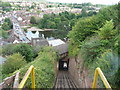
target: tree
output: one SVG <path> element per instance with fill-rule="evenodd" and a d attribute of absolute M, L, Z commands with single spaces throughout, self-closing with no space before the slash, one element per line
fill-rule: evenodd
<path fill-rule="evenodd" d="M 111 39 L 113 35 L 117 34 L 117 30 L 113 29 L 114 27 L 112 20 L 110 21 L 106 21 L 105 25 L 101 28 L 100 28 L 98 32 L 97 30 L 98 35 L 103 39 Z"/>
<path fill-rule="evenodd" d="M 8 23 L 9 26 L 12 30 L 13 26 L 12 23 L 10 19 L 11 18 L 5 18 L 5 21 L 4 22 Z"/>
<path fill-rule="evenodd" d="M 68 37 L 69 37 L 73 39 L 73 42 L 75 42 L 79 44 L 81 42 L 85 40 L 85 38 L 93 34 L 95 30 L 96 31 L 99 27 L 95 24 L 98 22 L 96 17 L 95 16 L 91 16 L 93 17 L 83 18 L 79 19 L 79 20 L 73 28 L 72 29 L 74 30 L 70 31 L 69 35 L 68 33 Z"/>
<path fill-rule="evenodd" d="M 61 22 L 61 19 L 60 18 L 56 18 L 54 19 L 56 24 L 57 24 Z"/>
<path fill-rule="evenodd" d="M 36 19 L 33 15 L 30 19 L 30 23 L 32 24 L 36 24 Z"/>
<path fill-rule="evenodd" d="M 35 5 L 33 5 L 29 8 L 34 9 L 35 7 Z"/>
<path fill-rule="evenodd" d="M 56 28 L 56 26 L 55 22 L 47 20 L 47 27 L 45 28 L 49 28 L 54 29 Z"/>
<path fill-rule="evenodd" d="M 81 16 L 83 17 L 86 17 L 87 15 L 86 9 L 84 8 L 83 7 L 81 14 L 82 12 Z"/>
<path fill-rule="evenodd" d="M 26 32 L 27 32 L 27 28 L 22 29 Z"/>
<path fill-rule="evenodd" d="M 26 44 L 19 44 L 15 46 L 14 51 L 14 52 L 19 53 L 23 56 L 24 56 L 27 62 L 29 62 L 33 60 L 34 52 L 33 54 L 33 49 L 30 45 Z"/>
<path fill-rule="evenodd" d="M 9 45 L 4 45 L 2 48 L 2 55 L 5 56 L 12 55 L 12 54 L 16 52 L 14 52 L 15 44 L 7 44 Z"/>
<path fill-rule="evenodd" d="M 3 7 L 11 7 L 11 4 L 8 2 L 0 2 L 0 6 Z"/>
<path fill-rule="evenodd" d="M 0 32 L 0 36 L 1 36 L 5 39 L 9 38 L 8 37 L 8 33 L 5 31 L 1 29 Z"/>
<path fill-rule="evenodd" d="M 88 16 L 96 15 L 97 13 L 94 11 L 90 11 L 88 14 Z"/>
<path fill-rule="evenodd" d="M 5 18 L 4 23 L 2 25 L 2 29 L 4 30 L 8 30 L 13 28 L 12 21 L 11 23 L 10 18 Z"/>
<path fill-rule="evenodd" d="M 2 7 L 3 11 L 7 11 L 7 12 L 11 10 L 12 8 L 11 9 L 11 4 L 8 2 L 0 2 L 0 6 Z"/>
<path fill-rule="evenodd" d="M 120 1 L 117 6 L 118 15 L 117 20 L 117 27 L 119 31 L 120 34 Z"/>
<path fill-rule="evenodd" d="M 26 64 L 26 62 L 23 56 L 18 53 L 16 53 L 10 56 L 8 56 L 7 60 L 3 63 L 2 68 L 2 73 L 4 74 L 8 74 L 14 72 L 16 70 L 17 70 Z"/>
<path fill-rule="evenodd" d="M 4 22 L 2 25 L 2 29 L 5 30 L 9 30 L 10 28 L 7 22 Z"/>

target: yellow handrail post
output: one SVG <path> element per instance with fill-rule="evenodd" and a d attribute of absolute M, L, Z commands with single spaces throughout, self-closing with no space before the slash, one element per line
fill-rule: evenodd
<path fill-rule="evenodd" d="M 24 76 L 18 87 L 18 88 L 22 89 L 24 86 L 30 74 L 31 74 L 32 85 L 32 89 L 35 89 L 35 79 L 34 66 L 32 64 Z"/>
<path fill-rule="evenodd" d="M 98 68 L 100 67 L 96 68 L 94 76 L 93 85 L 92 83 L 92 88 L 96 88 L 98 77 L 99 74 L 100 76 L 100 77 L 102 80 L 106 88 L 109 89 L 107 88 L 111 89 L 111 87 L 108 82 L 100 68 Z"/>
<path fill-rule="evenodd" d="M 92 88 L 96 88 L 98 77 L 98 72 L 96 68 L 94 75 L 94 79 L 93 83 Z"/>
<path fill-rule="evenodd" d="M 100 68 L 98 68 L 99 74 L 106 88 L 111 88 L 111 87 L 108 82 Z"/>
<path fill-rule="evenodd" d="M 32 74 L 32 79 L 31 77 L 32 81 L 32 88 L 35 89 L 35 78 L 34 67 L 32 70 L 31 76 Z"/>

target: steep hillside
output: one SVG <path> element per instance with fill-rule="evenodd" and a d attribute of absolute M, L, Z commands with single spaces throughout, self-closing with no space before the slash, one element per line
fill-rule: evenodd
<path fill-rule="evenodd" d="M 95 68 L 100 67 L 105 75 L 107 79 L 112 87 L 119 87 L 120 82 L 119 75 L 120 68 L 118 64 L 119 60 L 118 55 L 118 47 L 119 49 L 118 40 L 119 40 L 118 38 L 120 34 L 118 32 L 119 28 L 118 19 L 119 18 L 117 14 L 118 14 L 119 5 L 115 5 L 107 8 L 103 8 L 98 14 L 91 17 L 83 18 L 79 19 L 78 21 L 72 29 L 72 31 L 70 31 L 69 35 L 68 35 L 70 39 L 69 48 L 69 55 L 75 57 L 79 57 L 79 53 L 82 56 L 85 68 L 86 66 L 90 72 L 89 76 L 93 76 L 93 71 L 94 73 Z M 99 85 L 102 87 L 102 84 Z M 113 81 L 114 79 L 114 83 Z"/>

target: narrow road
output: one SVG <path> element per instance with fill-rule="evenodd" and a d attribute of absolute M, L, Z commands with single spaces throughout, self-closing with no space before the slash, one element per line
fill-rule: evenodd
<path fill-rule="evenodd" d="M 24 43 L 26 43 L 31 42 L 29 40 L 25 35 L 19 24 L 19 22 L 18 22 L 16 17 L 14 15 L 12 16 L 12 20 L 13 26 L 14 34 L 19 37 L 19 39 Z"/>
<path fill-rule="evenodd" d="M 73 89 L 76 89 L 77 87 L 77 86 L 70 75 L 68 71 L 59 71 L 58 74 L 55 84 L 54 88 L 57 89 L 59 89 L 64 88 L 62 89 L 67 88 L 71 89 L 69 88 Z"/>

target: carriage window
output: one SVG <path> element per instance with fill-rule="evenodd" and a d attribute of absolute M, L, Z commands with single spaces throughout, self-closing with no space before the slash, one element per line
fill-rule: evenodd
<path fill-rule="evenodd" d="M 65 61 L 63 67 L 66 68 L 67 68 L 67 63 Z"/>

